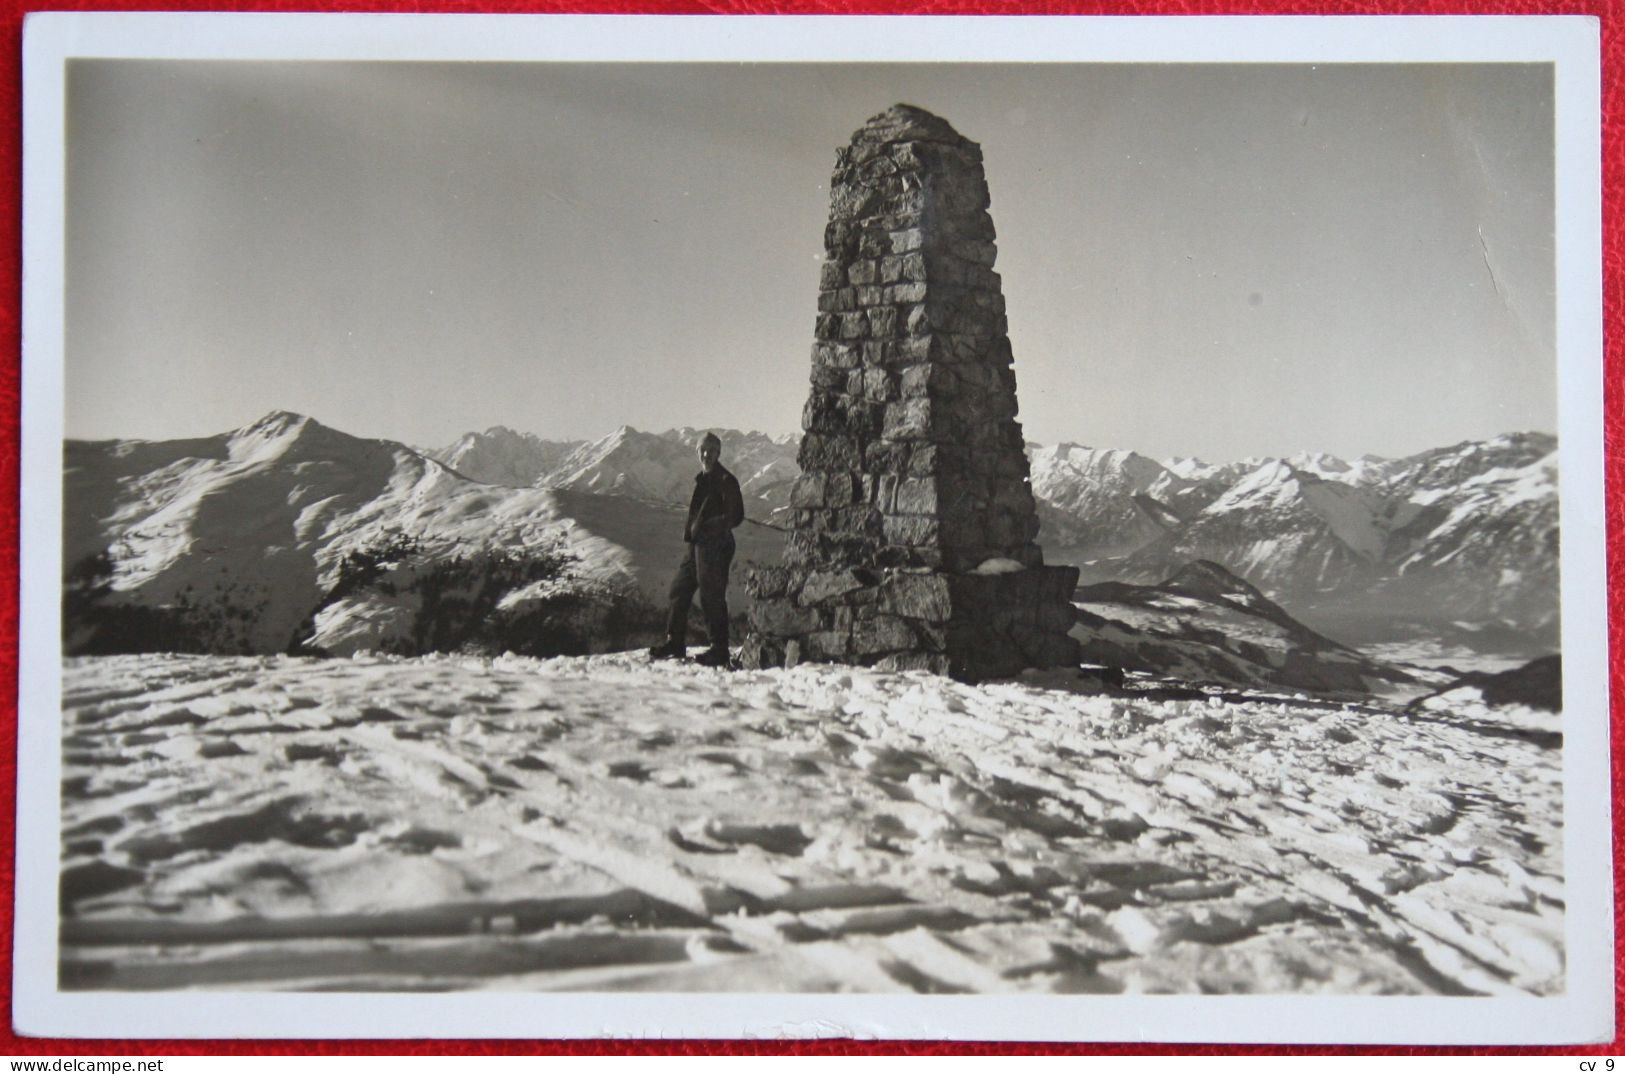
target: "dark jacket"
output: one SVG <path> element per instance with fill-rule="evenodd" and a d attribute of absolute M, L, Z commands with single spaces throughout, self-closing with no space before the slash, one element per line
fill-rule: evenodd
<path fill-rule="evenodd" d="M 726 539 L 731 540 L 731 531 L 745 519 L 742 495 L 736 478 L 719 463 L 710 474 L 702 472 L 696 476 L 684 533 L 684 540 L 689 543 L 716 544 Z"/>

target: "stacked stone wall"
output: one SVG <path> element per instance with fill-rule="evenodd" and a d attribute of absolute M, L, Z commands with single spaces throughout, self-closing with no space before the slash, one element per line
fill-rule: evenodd
<path fill-rule="evenodd" d="M 799 477 L 791 494 L 792 528 L 782 567 L 761 571 L 747 581 L 756 603 L 746 661 L 770 665 L 802 659 L 849 661 L 979 676 L 978 668 L 1061 662 L 1076 655 L 1065 637 L 1076 570 L 1042 567 L 1036 511 L 1017 413 L 1016 387 L 980 148 L 934 115 L 898 105 L 869 121 L 837 155 L 821 275 Z M 969 648 L 984 645 L 996 653 L 972 659 Z"/>

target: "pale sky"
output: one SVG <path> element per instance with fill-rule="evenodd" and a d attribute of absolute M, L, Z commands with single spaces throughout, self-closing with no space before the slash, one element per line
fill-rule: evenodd
<path fill-rule="evenodd" d="M 347 432 L 434 447 L 497 423 L 549 438 L 598 437 L 625 423 L 651 431 L 682 425 L 800 431 L 833 154 L 868 117 L 901 100 L 937 112 L 984 149 L 1026 438 L 1225 460 L 1306 450 L 1393 455 L 1519 429 L 1555 430 L 1552 80 L 1548 66 L 393 64 L 73 60 L 69 79 L 67 435 L 164 438 L 222 433 L 278 408 L 306 413 Z"/>

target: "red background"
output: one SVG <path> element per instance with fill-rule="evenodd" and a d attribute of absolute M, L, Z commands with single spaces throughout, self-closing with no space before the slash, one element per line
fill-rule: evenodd
<path fill-rule="evenodd" d="M 1600 20 L 1602 56 L 1603 253 L 1604 285 L 1604 442 L 1606 478 L 1612 756 L 1613 783 L 1618 787 L 1625 769 L 1625 638 L 1625 588 L 1617 583 L 1625 541 L 1625 362 L 1619 339 L 1625 320 L 1620 278 L 1625 256 L 1619 209 L 1625 181 L 1625 146 L 1619 137 L 1625 109 L 1620 78 L 1625 56 L 1625 0 L 1214 0 L 1033 0 L 595 0 L 344 0 L 95 0 L 36 3 L 0 0 L 0 93 L 6 118 L 0 133 L 0 184 L 7 200 L 0 221 L 0 445 L 0 557 L 6 573 L 0 585 L 0 672 L 4 749 L 0 762 L 0 936 L 0 988 L 7 1010 L 0 1054 L 155 1056 L 233 1054 L 295 1055 L 750 1054 L 1469 1054 L 1613 1054 L 1619 1042 L 1589 1047 L 1525 1048 L 1220 1047 L 1209 1045 L 819 1041 L 808 1042 L 523 1040 L 517 1041 L 178 1041 L 61 1040 L 16 1037 L 9 1028 L 15 837 L 18 493 L 19 459 L 21 143 L 21 47 L 23 18 L 34 10 L 231 10 L 273 12 L 415 12 L 689 14 L 1166 15 L 1554 14 L 1595 16 Z M 1625 963 L 1619 891 L 1625 886 L 1617 834 L 1615 838 L 1616 1023 L 1621 1021 Z M 1614 830 L 1625 828 L 1625 798 L 1614 795 Z"/>

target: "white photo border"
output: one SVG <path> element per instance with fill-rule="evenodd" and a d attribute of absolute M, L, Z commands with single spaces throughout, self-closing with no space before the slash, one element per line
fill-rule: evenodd
<path fill-rule="evenodd" d="M 13 1029 L 22 1035 L 111 1038 L 855 1038 L 1453 1044 L 1579 1043 L 1612 1040 L 1614 957 L 1602 409 L 1602 324 L 1599 22 L 1574 16 L 1117 17 L 388 15 L 111 13 L 29 14 L 24 37 L 24 212 L 17 831 Z M 1561 604 L 1565 741 L 1563 749 L 1566 992 L 1549 998 L 1435 998 L 1268 996 L 995 996 L 683 994 L 435 994 L 86 993 L 57 990 L 61 670 L 60 617 L 63 422 L 66 66 L 77 57 L 245 60 L 1204 63 L 1550 63 L 1554 67 Z"/>

